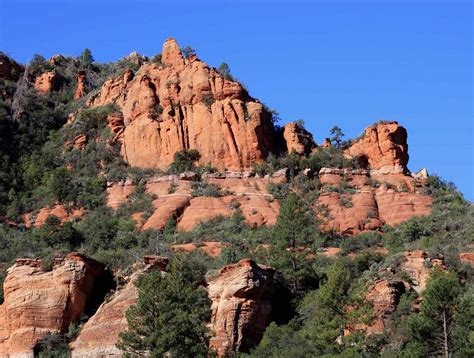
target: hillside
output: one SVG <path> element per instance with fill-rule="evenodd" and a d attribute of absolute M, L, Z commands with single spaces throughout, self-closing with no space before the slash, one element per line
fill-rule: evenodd
<path fill-rule="evenodd" d="M 474 263 L 474 208 L 453 185 L 423 170 L 414 173 L 409 170 L 408 133 L 399 122 L 381 120 L 366 128 L 357 139 L 345 139 L 341 129 L 335 126 L 324 143 L 316 143 L 301 120 L 280 127 L 278 113 L 250 95 L 249 90 L 233 77 L 227 64 L 214 68 L 201 61 L 191 47 L 181 48 L 174 39 L 167 39 L 161 53 L 150 58 L 134 53 L 113 63 L 97 63 L 87 49 L 77 58 L 56 55 L 47 60 L 38 55 L 24 66 L 0 53 L 0 277 L 3 284 L 0 302 L 0 357 L 118 357 L 127 353 L 161 356 L 204 356 L 213 351 L 217 356 L 300 357 L 329 355 L 356 356 L 414 356 L 447 355 L 463 357 L 474 354 L 472 270 Z"/>

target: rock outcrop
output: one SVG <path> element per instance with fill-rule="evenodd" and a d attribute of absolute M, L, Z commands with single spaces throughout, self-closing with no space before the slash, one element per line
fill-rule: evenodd
<path fill-rule="evenodd" d="M 153 269 L 165 271 L 168 261 L 166 258 L 154 256 L 148 256 L 144 258 L 145 267 L 136 270 L 131 276 L 126 279 L 126 283 L 120 288 L 106 301 L 99 307 L 97 311 L 84 325 L 76 339 L 70 345 L 72 358 L 108 357 L 111 358 L 118 358 L 123 356 L 122 352 L 115 346 L 119 339 L 119 333 L 123 332 L 128 326 L 125 314 L 126 310 L 132 305 L 136 304 L 138 295 L 136 283 L 140 276 Z"/>
<path fill-rule="evenodd" d="M 193 197 L 191 187 L 192 181 L 183 179 L 185 174 L 177 175 L 157 176 L 147 180 L 146 185 L 147 193 L 158 197 L 152 202 L 155 210 L 141 228 L 142 230 L 151 229 L 159 230 L 163 229 L 169 219 L 174 218 L 177 223 L 177 230 L 186 231 L 193 229 L 196 225 L 214 218 L 220 215 L 228 217 L 233 215 L 238 208 L 241 210 L 247 224 L 252 226 L 269 225 L 275 224 L 279 210 L 279 203 L 268 193 L 267 188 L 270 183 L 279 183 L 286 180 L 284 173 L 263 178 L 256 177 L 244 172 L 226 172 L 228 173 L 204 174 L 201 180 L 209 184 L 217 186 L 226 195 L 222 197 Z M 125 182 L 109 183 L 107 190 L 107 205 L 112 208 L 117 209 L 122 203 L 126 203 L 129 197 L 134 191 L 136 186 L 130 181 Z M 194 173 L 188 173 L 189 177 Z"/>
<path fill-rule="evenodd" d="M 414 251 L 406 251 L 402 254 L 404 254 L 405 261 L 400 264 L 400 269 L 410 277 L 412 281 L 412 285 L 413 289 L 420 293 L 425 289 L 427 281 L 429 277 L 430 272 L 433 267 L 437 267 L 444 268 L 444 263 L 442 257 L 438 258 L 430 258 L 426 252 L 421 250 L 416 250 Z"/>
<path fill-rule="evenodd" d="M 367 128 L 362 136 L 345 150 L 345 155 L 349 158 L 356 158 L 362 167 L 375 171 L 379 174 L 400 173 L 408 173 L 407 165 L 409 157 L 408 155 L 407 132 L 405 128 L 401 126 L 396 122 L 381 121 Z"/>
<path fill-rule="evenodd" d="M 258 265 L 250 260 L 241 260 L 237 264 L 229 265 L 220 270 L 218 276 L 208 281 L 209 296 L 212 301 L 211 332 L 210 348 L 215 350 L 219 356 L 224 356 L 227 351 L 248 352 L 250 348 L 256 346 L 262 337 L 263 333 L 270 321 L 272 310 L 271 297 L 274 292 L 272 289 L 274 270 L 268 267 Z"/>
<path fill-rule="evenodd" d="M 34 84 L 34 89 L 42 94 L 46 94 L 52 91 L 55 91 L 59 89 L 61 85 L 61 80 L 58 74 L 54 71 L 50 71 L 42 74 L 37 77 Z"/>
<path fill-rule="evenodd" d="M 283 136 L 286 142 L 287 148 L 286 148 L 289 153 L 294 152 L 301 155 L 306 155 L 311 153 L 317 146 L 313 138 L 312 134 L 303 127 L 296 122 L 291 122 L 284 126 Z"/>
<path fill-rule="evenodd" d="M 0 79 L 11 81 L 17 81 L 20 77 L 24 70 L 24 67 L 19 64 L 10 58 L 2 52 L 0 52 Z"/>
<path fill-rule="evenodd" d="M 59 219 L 61 223 L 68 221 L 72 221 L 80 218 L 84 215 L 86 211 L 82 208 L 69 208 L 62 204 L 57 204 L 50 207 L 44 207 L 40 209 L 36 217 L 34 217 L 30 214 L 23 214 L 23 221 L 26 227 L 40 227 L 44 225 L 46 221 L 49 216 L 55 216 Z"/>
<path fill-rule="evenodd" d="M 41 260 L 29 259 L 18 259 L 15 265 L 8 269 L 4 285 L 4 302 L 0 307 L 0 357 L 33 357 L 33 349 L 38 340 L 50 333 L 62 333 L 67 332 L 69 324 L 79 319 L 90 303 L 99 293 L 93 288 L 104 273 L 105 265 L 77 253 L 70 253 L 64 259 L 54 263 L 53 271 L 45 272 L 41 266 Z M 91 299 L 91 294 L 94 290 L 95 297 Z"/>
<path fill-rule="evenodd" d="M 376 230 L 385 224 L 392 225 L 397 225 L 413 217 L 430 215 L 432 200 L 430 196 L 421 194 L 420 189 L 423 185 L 423 181 L 402 174 L 378 175 L 369 170 L 358 170 L 326 168 L 322 168 L 319 174 L 322 190 L 315 206 L 315 212 L 323 221 L 323 227 L 327 230 L 331 230 L 349 235 L 353 235 L 365 231 Z"/>
<path fill-rule="evenodd" d="M 76 100 L 84 96 L 86 92 L 85 87 L 86 76 L 86 72 L 81 70 L 81 71 L 78 72 L 76 76 L 77 82 L 77 86 L 74 95 L 73 99 Z"/>
<path fill-rule="evenodd" d="M 249 168 L 255 163 L 264 160 L 270 152 L 278 152 L 280 148 L 275 148 L 275 131 L 271 119 L 271 115 L 258 100 L 253 99 L 239 83 L 225 79 L 215 70 L 193 56 L 184 59 L 178 45 L 174 39 L 168 39 L 163 46 L 162 64 L 143 64 L 135 75 L 127 70 L 123 75 L 105 82 L 99 93 L 90 99 L 88 105 L 94 106 L 116 103 L 122 109 L 124 122 L 122 153 L 129 165 L 147 168 L 165 168 L 172 162 L 174 153 L 183 149 L 197 149 L 201 155 L 200 162 L 205 164 L 210 163 L 221 169 L 239 170 L 243 168 Z"/>

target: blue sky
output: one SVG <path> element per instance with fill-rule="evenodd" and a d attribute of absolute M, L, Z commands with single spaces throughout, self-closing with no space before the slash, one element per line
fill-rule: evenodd
<path fill-rule="evenodd" d="M 429 171 L 455 183 L 470 201 L 474 198 L 473 131 L 472 83 L 473 79 L 472 44 L 472 2 L 456 0 L 342 1 L 170 1 L 14 1 L 0 0 L 0 49 L 21 62 L 27 62 L 36 52 L 46 57 L 59 53 L 76 56 L 86 47 L 91 49 L 96 60 L 103 62 L 115 60 L 135 50 L 146 55 L 160 54 L 163 40 L 174 36 L 182 46 L 190 45 L 195 48 L 199 57 L 214 67 L 225 61 L 230 65 L 233 75 L 246 84 L 252 95 L 279 111 L 284 122 L 302 118 L 317 141 L 321 142 L 334 124 L 341 126 L 348 137 L 356 137 L 370 124 L 381 119 L 396 120 L 408 129 L 410 161 L 409 168 L 413 171 L 426 167 Z"/>

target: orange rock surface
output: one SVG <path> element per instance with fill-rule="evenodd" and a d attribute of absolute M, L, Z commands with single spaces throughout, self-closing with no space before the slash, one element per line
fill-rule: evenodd
<path fill-rule="evenodd" d="M 226 266 L 220 270 L 218 276 L 208 281 L 208 288 L 209 296 L 212 301 L 211 332 L 210 348 L 216 350 L 218 356 L 224 356 L 226 352 L 231 351 L 246 352 L 258 344 L 269 322 L 272 309 L 271 299 L 274 269 L 258 265 L 250 260 L 242 260 L 235 264 Z"/>
<path fill-rule="evenodd" d="M 35 79 L 34 88 L 37 91 L 43 94 L 45 94 L 59 89 L 60 85 L 60 80 L 59 75 L 55 72 L 45 72 L 39 76 Z"/>
<path fill-rule="evenodd" d="M 200 162 L 206 164 L 210 162 L 221 169 L 226 168 L 236 170 L 251 167 L 253 163 L 258 162 L 266 158 L 270 151 L 277 152 L 274 139 L 275 132 L 271 119 L 271 114 L 265 110 L 262 104 L 249 96 L 247 92 L 239 83 L 226 80 L 217 71 L 195 57 L 183 58 L 178 45 L 174 39 L 168 39 L 163 46 L 162 65 L 152 64 L 143 64 L 135 75 L 129 71 L 118 77 L 105 82 L 99 93 L 90 99 L 88 104 L 94 106 L 115 103 L 122 109 L 125 127 L 123 132 L 122 153 L 126 161 L 133 166 L 152 168 L 165 168 L 172 162 L 174 153 L 185 148 L 197 149 L 201 156 Z"/>
<path fill-rule="evenodd" d="M 76 100 L 84 96 L 85 94 L 85 85 L 86 75 L 85 71 L 79 71 L 76 76 L 77 82 L 77 86 L 74 95 L 73 99 Z"/>
<path fill-rule="evenodd" d="M 408 154 L 407 135 L 407 130 L 396 122 L 387 122 L 383 121 L 375 124 L 367 128 L 361 138 L 351 145 L 345 152 L 346 157 L 354 157 L 359 159 L 359 163 L 372 170 L 376 170 L 379 174 L 394 173 L 407 173 L 408 171 L 406 166 L 409 158 Z"/>
<path fill-rule="evenodd" d="M 392 225 L 397 225 L 413 217 L 430 215 L 432 200 L 430 196 L 421 194 L 419 190 L 423 182 L 410 176 L 402 174 L 374 175 L 369 170 L 358 170 L 322 168 L 320 172 L 320 181 L 322 185 L 322 191 L 315 206 L 316 213 L 323 221 L 323 227 L 327 230 L 332 230 L 350 235 L 377 229 L 385 224 Z"/>
<path fill-rule="evenodd" d="M 118 358 L 123 356 L 122 352 L 115 346 L 119 339 L 119 333 L 127 329 L 128 325 L 125 315 L 126 310 L 137 302 L 138 292 L 137 293 L 136 283 L 139 277 L 154 268 L 164 272 L 168 259 L 154 256 L 147 256 L 144 261 L 147 266 L 134 272 L 128 279 L 124 286 L 116 290 L 114 294 L 98 308 L 96 312 L 84 325 L 76 339 L 70 344 L 71 354 L 73 358 L 103 357 Z"/>
<path fill-rule="evenodd" d="M 46 272 L 41 268 L 41 260 L 27 259 L 20 259 L 8 270 L 4 285 L 5 302 L 0 306 L 0 357 L 33 357 L 33 348 L 39 339 L 49 333 L 67 332 L 69 324 L 79 319 L 85 309 L 94 287 L 97 278 L 104 273 L 105 265 L 77 253 L 70 253 L 61 262 L 57 262 L 52 271 Z"/>
<path fill-rule="evenodd" d="M 310 154 L 317 146 L 315 142 L 311 133 L 306 130 L 296 122 L 291 122 L 284 126 L 283 136 L 286 142 L 287 150 L 290 154 L 293 151 L 301 155 Z"/>
<path fill-rule="evenodd" d="M 46 221 L 49 216 L 54 216 L 58 217 L 61 223 L 78 219 L 85 215 L 85 209 L 81 208 L 68 208 L 62 204 L 57 204 L 50 207 L 44 207 L 40 209 L 36 218 L 32 218 L 30 214 L 23 214 L 23 220 L 26 227 L 40 227 L 44 225 Z"/>
<path fill-rule="evenodd" d="M 426 285 L 430 272 L 433 267 L 438 266 L 444 268 L 443 260 L 438 258 L 434 259 L 430 258 L 427 253 L 421 250 L 416 250 L 414 251 L 406 251 L 402 254 L 404 254 L 405 261 L 401 263 L 400 268 L 404 272 L 412 279 L 413 283 L 412 287 L 419 293 L 423 291 Z"/>
<path fill-rule="evenodd" d="M 460 260 L 463 262 L 467 263 L 472 266 L 474 267 L 474 252 L 466 252 L 464 253 L 460 253 L 459 256 Z"/>

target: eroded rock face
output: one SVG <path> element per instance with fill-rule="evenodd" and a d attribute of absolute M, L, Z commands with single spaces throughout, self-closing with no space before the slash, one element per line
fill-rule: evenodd
<path fill-rule="evenodd" d="M 52 71 L 50 72 L 46 72 L 37 77 L 34 84 L 34 89 L 42 94 L 46 94 L 52 91 L 56 91 L 60 88 L 61 82 L 59 75 L 56 72 Z"/>
<path fill-rule="evenodd" d="M 163 46 L 162 65 L 152 64 L 144 64 L 135 75 L 129 71 L 119 77 L 105 82 L 99 93 L 88 102 L 92 106 L 103 105 L 114 102 L 122 109 L 125 127 L 123 133 L 122 153 L 126 161 L 133 166 L 164 169 L 172 162 L 174 153 L 182 149 L 197 149 L 201 156 L 200 163 L 211 163 L 221 169 L 227 168 L 234 170 L 251 167 L 253 163 L 263 160 L 272 151 L 277 153 L 279 148 L 275 148 L 275 132 L 270 115 L 260 102 L 250 97 L 246 91 L 240 84 L 224 79 L 217 71 L 195 57 L 184 59 L 178 45 L 174 39 L 168 39 Z"/>
<path fill-rule="evenodd" d="M 221 269 L 217 277 L 208 281 L 208 288 L 209 296 L 212 301 L 211 332 L 210 348 L 215 350 L 219 356 L 224 356 L 226 352 L 232 351 L 245 352 L 258 344 L 262 337 L 263 333 L 270 321 L 272 310 L 271 297 L 274 292 L 272 288 L 274 271 L 271 267 L 260 266 L 250 260 L 241 260 L 237 264 L 229 265 Z"/>
<path fill-rule="evenodd" d="M 86 92 L 85 90 L 86 72 L 84 71 L 79 71 L 76 76 L 77 82 L 77 86 L 74 95 L 73 99 L 76 100 L 84 96 Z"/>
<path fill-rule="evenodd" d="M 405 261 L 401 263 L 400 267 L 402 271 L 408 275 L 412 280 L 413 284 L 412 285 L 413 289 L 420 293 L 425 289 L 426 285 L 431 269 L 436 266 L 444 268 L 443 258 L 430 258 L 426 252 L 421 250 L 417 250 L 413 251 L 406 251 L 403 253 Z"/>
<path fill-rule="evenodd" d="M 94 290 L 94 286 L 100 276 L 104 274 L 105 265 L 77 253 L 70 253 L 61 261 L 56 263 L 52 271 L 46 272 L 41 268 L 41 260 L 27 259 L 18 259 L 15 265 L 8 269 L 4 285 L 5 302 L 0 306 L 0 357 L 33 357 L 33 349 L 37 341 L 49 333 L 67 332 L 69 324 L 77 320 L 84 312 Z"/>
<path fill-rule="evenodd" d="M 409 157 L 408 155 L 407 132 L 405 128 L 401 126 L 396 122 L 379 122 L 367 128 L 361 138 L 354 143 L 345 151 L 345 155 L 350 158 L 356 157 L 361 165 L 380 174 L 397 173 L 408 173 L 407 165 Z"/>
<path fill-rule="evenodd" d="M 296 122 L 292 122 L 285 125 L 284 128 L 283 135 L 287 146 L 287 150 L 290 154 L 293 151 L 301 155 L 306 155 L 312 152 L 317 146 L 315 142 L 311 133 L 301 126 Z"/>
<path fill-rule="evenodd" d="M 315 212 L 323 221 L 323 228 L 350 235 L 358 234 L 365 231 L 375 230 L 386 224 L 395 226 L 413 217 L 430 215 L 432 200 L 430 196 L 421 194 L 420 190 L 423 185 L 423 181 L 404 174 L 394 174 L 378 175 L 369 170 L 360 170 L 322 168 L 319 174 L 322 187 L 322 191 L 315 205 Z"/>
<path fill-rule="evenodd" d="M 13 81 L 17 81 L 20 77 L 24 70 L 23 66 L 20 65 L 16 62 L 4 54 L 5 53 L 0 52 L 0 78 L 6 80 Z"/>
<path fill-rule="evenodd" d="M 122 352 L 115 346 L 119 339 L 119 334 L 127 329 L 128 325 L 125 315 L 126 310 L 132 305 L 136 304 L 138 296 L 136 285 L 138 278 L 145 273 L 153 269 L 165 271 L 168 262 L 167 258 L 152 256 L 148 256 L 144 258 L 145 267 L 137 270 L 129 277 L 123 287 L 119 288 L 110 298 L 102 304 L 94 315 L 85 323 L 78 336 L 70 345 L 71 353 L 73 358 L 107 357 L 114 358 L 118 358 L 123 356 Z"/>
<path fill-rule="evenodd" d="M 224 197 L 192 197 L 191 180 L 195 173 L 185 173 L 178 175 L 157 176 L 147 180 L 146 187 L 147 192 L 158 197 L 153 202 L 154 212 L 141 227 L 142 230 L 151 229 L 159 230 L 163 229 L 169 219 L 175 218 L 178 230 L 185 231 L 191 230 L 197 225 L 221 215 L 227 217 L 232 216 L 237 209 L 241 210 L 247 224 L 252 226 L 269 225 L 275 225 L 279 210 L 279 203 L 268 193 L 267 188 L 270 183 L 278 183 L 286 180 L 284 174 L 258 178 L 244 172 L 228 172 L 226 173 L 205 174 L 201 180 L 221 188 L 222 192 L 228 192 Z M 116 209 L 123 203 L 127 202 L 128 198 L 133 192 L 136 186 L 130 181 L 125 182 L 109 183 L 107 190 L 107 203 L 109 207 Z"/>

